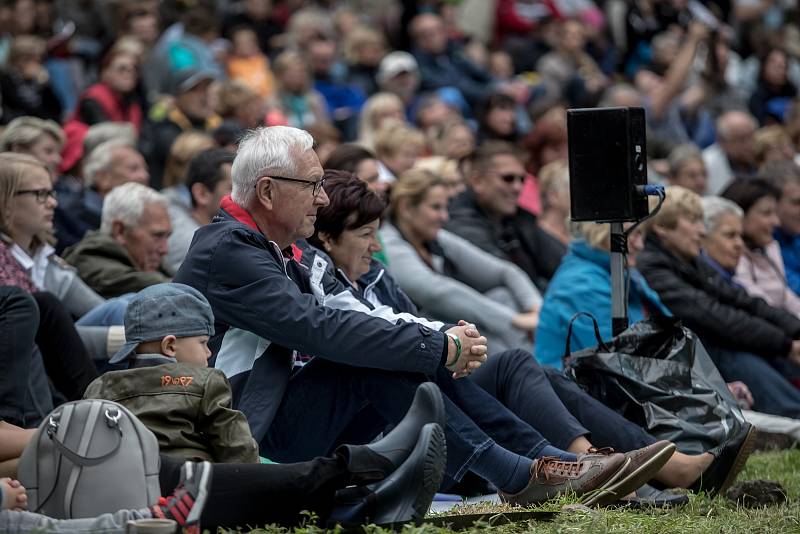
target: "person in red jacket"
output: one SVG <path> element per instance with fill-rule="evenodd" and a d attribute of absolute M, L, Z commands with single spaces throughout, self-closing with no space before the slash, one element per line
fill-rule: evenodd
<path fill-rule="evenodd" d="M 81 96 L 73 119 L 90 126 L 104 121 L 127 122 L 133 124 L 137 132 L 141 132 L 143 112 L 136 93 L 136 88 L 138 81 L 139 58 L 129 50 L 113 49 L 106 55 L 101 65 L 99 82 L 90 86 Z"/>

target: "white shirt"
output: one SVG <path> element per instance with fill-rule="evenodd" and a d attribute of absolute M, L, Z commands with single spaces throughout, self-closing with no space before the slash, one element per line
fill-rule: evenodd
<path fill-rule="evenodd" d="M 706 195 L 719 195 L 731 181 L 734 177 L 730 164 L 727 157 L 719 145 L 715 143 L 704 150 L 702 154 L 708 176 Z"/>
<path fill-rule="evenodd" d="M 392 183 L 396 181 L 396 177 L 393 172 L 387 168 L 382 162 L 378 161 L 378 178 L 379 182 L 384 183 Z"/>
<path fill-rule="evenodd" d="M 15 243 L 10 248 L 11 253 L 14 258 L 28 274 L 36 287 L 40 290 L 45 290 L 45 276 L 50 258 L 55 253 L 55 249 L 47 243 L 40 247 L 31 258 L 20 246 Z"/>

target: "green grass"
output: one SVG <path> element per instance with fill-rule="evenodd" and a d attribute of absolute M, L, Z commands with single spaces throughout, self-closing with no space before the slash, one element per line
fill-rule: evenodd
<path fill-rule="evenodd" d="M 531 521 L 501 526 L 493 526 L 478 523 L 467 532 L 474 534 L 515 534 L 525 532 L 558 533 L 593 533 L 656 534 L 672 532 L 681 533 L 713 533 L 717 534 L 738 533 L 800 533 L 800 450 L 753 454 L 737 480 L 761 479 L 778 481 L 787 491 L 788 501 L 783 505 L 754 509 L 745 509 L 721 497 L 710 499 L 702 495 L 691 495 L 689 504 L 669 510 L 636 511 L 620 509 L 607 509 L 588 512 L 573 511 L 560 513 L 555 520 L 548 522 L 535 522 Z M 275 527 L 251 531 L 260 534 L 318 534 L 324 531 L 315 527 L 298 528 L 291 531 Z M 450 530 L 429 525 L 417 527 L 408 526 L 403 529 L 403 534 L 449 534 Z M 558 502 L 553 502 L 535 509 L 548 510 L 560 510 L 562 505 L 570 503 L 570 499 L 566 498 Z M 367 534 L 386 534 L 390 532 L 376 527 L 364 527 Z"/>

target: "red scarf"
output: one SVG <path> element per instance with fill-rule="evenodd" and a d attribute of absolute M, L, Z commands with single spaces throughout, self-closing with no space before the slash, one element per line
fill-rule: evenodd
<path fill-rule="evenodd" d="M 245 209 L 240 206 L 233 201 L 230 195 L 226 195 L 221 201 L 221 208 L 239 222 L 263 234 L 250 213 Z M 295 261 L 300 262 L 302 257 L 302 250 L 293 243 L 283 251 L 284 256 Z"/>

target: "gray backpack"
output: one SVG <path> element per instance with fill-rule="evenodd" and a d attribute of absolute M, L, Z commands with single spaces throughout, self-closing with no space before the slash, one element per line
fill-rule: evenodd
<path fill-rule="evenodd" d="M 21 456 L 18 468 L 18 478 L 27 490 L 29 510 L 59 519 L 87 518 L 124 509 L 143 508 L 156 503 L 160 496 L 159 477 L 159 447 L 156 437 L 126 408 L 112 401 L 93 399 L 85 399 L 64 404 L 53 411 L 42 423 Z"/>

